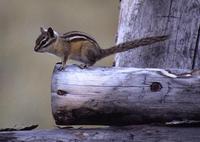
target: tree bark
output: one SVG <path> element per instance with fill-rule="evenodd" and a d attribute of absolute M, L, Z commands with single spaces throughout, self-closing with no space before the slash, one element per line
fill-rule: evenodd
<path fill-rule="evenodd" d="M 182 68 L 187 69 L 200 68 L 200 44 L 199 40 L 200 36 L 200 4 L 199 0 L 122 0 L 121 3 L 118 33 L 117 43 L 129 41 L 134 39 L 148 36 L 161 35 L 170 35 L 169 40 L 149 46 L 135 49 L 122 53 L 116 54 L 116 66 L 127 67 L 137 67 L 142 68 L 146 67 L 157 68 Z"/>
<path fill-rule="evenodd" d="M 85 129 L 58 129 L 44 130 L 22 131 L 20 131 L 0 132 L 0 142 L 103 142 L 148 142 L 158 142 L 156 141 L 163 142 L 178 142 L 176 141 L 183 142 L 181 141 L 190 142 L 199 142 L 200 136 L 200 128 L 175 128 L 165 127 L 145 126 L 141 125 L 143 126 L 137 126 L 125 128 L 97 128 L 93 129 L 89 128 Z"/>
<path fill-rule="evenodd" d="M 58 70 L 60 65 L 56 64 L 52 78 L 52 87 L 51 91 L 52 99 L 52 111 L 57 125 L 80 125 L 78 124 L 87 125 L 125 125 L 135 124 L 154 123 L 163 123 L 175 120 L 181 121 L 184 120 L 200 120 L 200 75 L 191 76 L 188 74 L 182 76 L 178 76 L 165 70 L 159 69 L 149 69 L 127 68 L 97 68 L 81 69 L 76 66 L 69 66 L 62 71 Z M 182 70 L 171 70 L 171 72 L 185 72 Z"/>

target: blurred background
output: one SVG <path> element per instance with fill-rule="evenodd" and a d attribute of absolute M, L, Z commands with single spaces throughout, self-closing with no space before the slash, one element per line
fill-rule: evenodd
<path fill-rule="evenodd" d="M 35 53 L 33 50 L 37 36 L 40 34 L 39 28 L 42 26 L 46 27 L 51 26 L 59 33 L 64 33 L 73 30 L 78 30 L 86 32 L 95 37 L 95 38 L 99 43 L 102 48 L 109 47 L 115 43 L 115 35 L 117 31 L 119 8 L 119 0 L 42 0 L 0 0 L 0 128 L 29 125 L 32 124 L 39 124 L 40 128 L 49 128 L 54 126 L 54 122 L 51 114 L 50 89 L 51 77 L 52 71 L 56 62 L 60 61 L 59 58 L 45 54 Z M 111 66 L 112 64 L 113 57 L 108 57 L 96 63 L 96 66 Z M 68 64 L 76 63 L 70 61 Z"/>

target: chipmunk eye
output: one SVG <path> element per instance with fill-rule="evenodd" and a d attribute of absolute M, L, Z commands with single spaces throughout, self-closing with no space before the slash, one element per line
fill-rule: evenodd
<path fill-rule="evenodd" d="M 40 40 L 40 45 L 42 45 L 46 43 L 46 41 L 50 38 L 46 37 L 43 37 L 41 41 Z"/>
<path fill-rule="evenodd" d="M 41 41 L 41 45 L 45 44 L 47 40 L 46 38 L 45 40 Z"/>
<path fill-rule="evenodd" d="M 40 35 L 36 40 L 36 44 L 40 44 L 41 42 L 45 37 L 42 35 Z"/>

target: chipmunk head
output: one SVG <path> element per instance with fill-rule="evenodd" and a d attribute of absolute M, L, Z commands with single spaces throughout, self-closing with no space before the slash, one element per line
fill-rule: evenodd
<path fill-rule="evenodd" d="M 40 29 L 41 33 L 36 40 L 35 47 L 34 46 L 34 51 L 39 52 L 47 52 L 48 50 L 48 48 L 52 47 L 52 43 L 54 43 L 56 41 L 58 34 L 50 27 L 47 29 L 41 27 Z"/>

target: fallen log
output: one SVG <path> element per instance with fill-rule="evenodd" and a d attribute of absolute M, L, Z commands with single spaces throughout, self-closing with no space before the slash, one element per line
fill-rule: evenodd
<path fill-rule="evenodd" d="M 107 142 L 145 142 L 143 141 L 153 142 L 157 141 L 162 142 L 166 141 L 171 142 L 183 141 L 190 142 L 199 142 L 200 136 L 200 128 L 178 128 L 164 127 L 160 127 L 143 125 L 139 125 L 137 126 L 126 127 L 102 128 L 92 128 L 70 129 L 56 129 L 42 130 L 22 131 L 0 132 L 0 142 L 25 142 L 23 141 L 30 142 L 85 142 L 98 142 L 102 141 Z"/>
<path fill-rule="evenodd" d="M 172 121 L 195 120 L 193 121 L 200 120 L 200 76 L 197 74 L 193 75 L 189 74 L 176 75 L 186 72 L 186 70 L 175 69 L 168 71 L 161 69 L 150 69 L 128 68 L 121 68 L 115 67 L 111 68 L 91 67 L 87 69 L 81 69 L 75 65 L 66 67 L 63 71 L 59 71 L 59 64 L 57 64 L 54 69 L 51 86 L 52 110 L 55 121 L 57 125 L 101 125 L 128 125 L 135 124 L 158 123 L 164 123 Z"/>

